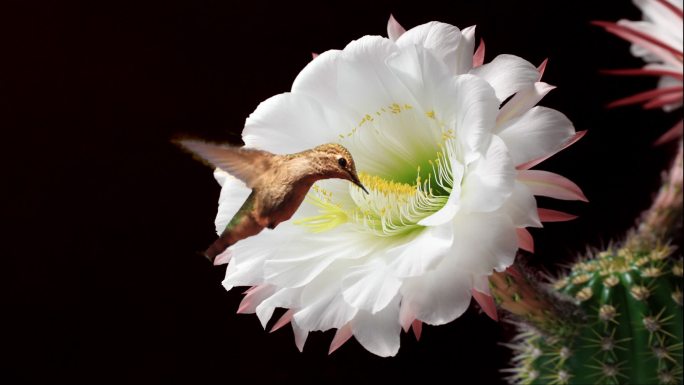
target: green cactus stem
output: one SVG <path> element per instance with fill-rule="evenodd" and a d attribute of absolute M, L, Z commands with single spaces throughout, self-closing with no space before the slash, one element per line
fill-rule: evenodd
<path fill-rule="evenodd" d="M 526 275 L 520 268 L 493 275 L 490 279 L 490 288 L 497 304 L 520 320 L 520 333 L 509 345 L 514 351 L 513 368 L 509 370 L 511 383 L 532 384 L 683 384 L 682 364 L 684 324 L 682 308 L 684 261 L 672 255 L 676 249 L 668 244 L 681 228 L 682 214 L 682 146 L 680 142 L 678 154 L 651 208 L 641 216 L 638 226 L 628 234 L 622 245 L 593 255 L 576 263 L 567 275 L 545 286 Z"/>

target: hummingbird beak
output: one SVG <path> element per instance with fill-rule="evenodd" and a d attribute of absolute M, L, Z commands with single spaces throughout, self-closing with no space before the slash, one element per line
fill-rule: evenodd
<path fill-rule="evenodd" d="M 351 181 L 360 188 L 367 194 L 369 194 L 369 193 L 365 187 L 363 185 L 356 174 L 351 172 L 350 171 Z"/>

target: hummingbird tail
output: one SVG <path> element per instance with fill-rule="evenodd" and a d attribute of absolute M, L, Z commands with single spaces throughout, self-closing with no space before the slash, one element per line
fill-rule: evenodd
<path fill-rule="evenodd" d="M 210 245 L 205 252 L 205 256 L 214 264 L 217 256 L 224 252 L 228 247 L 245 238 L 258 234 L 263 228 L 254 217 L 251 212 L 254 204 L 254 198 L 255 194 L 253 191 L 243 205 L 234 216 L 223 231 L 219 238 Z"/>
<path fill-rule="evenodd" d="M 229 247 L 233 244 L 228 241 L 227 237 L 220 237 L 215 241 L 205 250 L 204 254 L 207 259 L 213 264 L 217 256 L 225 251 Z"/>

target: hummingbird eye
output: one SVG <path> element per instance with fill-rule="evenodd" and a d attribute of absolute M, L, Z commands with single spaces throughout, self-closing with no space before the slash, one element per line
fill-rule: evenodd
<path fill-rule="evenodd" d="M 347 165 L 347 161 L 344 157 L 338 159 L 338 164 L 341 166 L 339 167 L 345 168 Z"/>

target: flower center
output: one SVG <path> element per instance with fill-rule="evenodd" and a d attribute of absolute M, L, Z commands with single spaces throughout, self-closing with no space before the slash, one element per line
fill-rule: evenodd
<path fill-rule="evenodd" d="M 452 170 L 451 161 L 454 156 L 454 132 L 446 129 L 435 111 L 424 112 L 407 104 L 394 103 L 364 116 L 358 125 L 347 134 L 340 136 L 341 141 L 352 153 L 361 170 L 359 177 L 369 194 L 350 184 L 349 190 L 333 193 L 320 187 L 325 183 L 316 184 L 307 197 L 307 202 L 317 207 L 318 215 L 295 220 L 295 224 L 304 226 L 313 232 L 324 232 L 346 223 L 352 224 L 359 230 L 383 237 L 404 235 L 423 228 L 418 222 L 442 208 L 448 199 L 455 181 L 460 178 L 461 170 Z"/>
<path fill-rule="evenodd" d="M 443 167 L 445 160 L 438 159 L 432 163 L 435 176 L 431 173 L 425 181 L 420 178 L 420 169 L 414 185 L 388 180 L 378 176 L 360 173 L 359 178 L 369 192 L 368 195 L 357 187 L 350 184 L 349 191 L 350 200 L 345 203 L 329 191 L 315 184 L 307 197 L 307 202 L 317 207 L 319 215 L 294 220 L 294 224 L 304 226 L 313 232 L 324 232 L 346 223 L 351 223 L 361 231 L 369 231 L 378 236 L 394 236 L 409 233 L 423 227 L 417 224 L 422 219 L 439 210 L 447 201 L 448 195 L 435 195 L 431 184 L 435 181 L 444 188 L 448 188 L 451 181 L 450 171 Z"/>
<path fill-rule="evenodd" d="M 355 187 L 351 188 L 350 194 L 356 206 L 351 218 L 357 223 L 381 236 L 390 236 L 409 232 L 420 227 L 417 223 L 422 219 L 440 209 L 446 201 L 448 197 L 431 195 L 430 180 L 421 183 L 419 175 L 414 185 L 389 181 L 377 176 L 373 176 L 361 173 L 359 178 L 369 191 L 369 195 Z"/>

